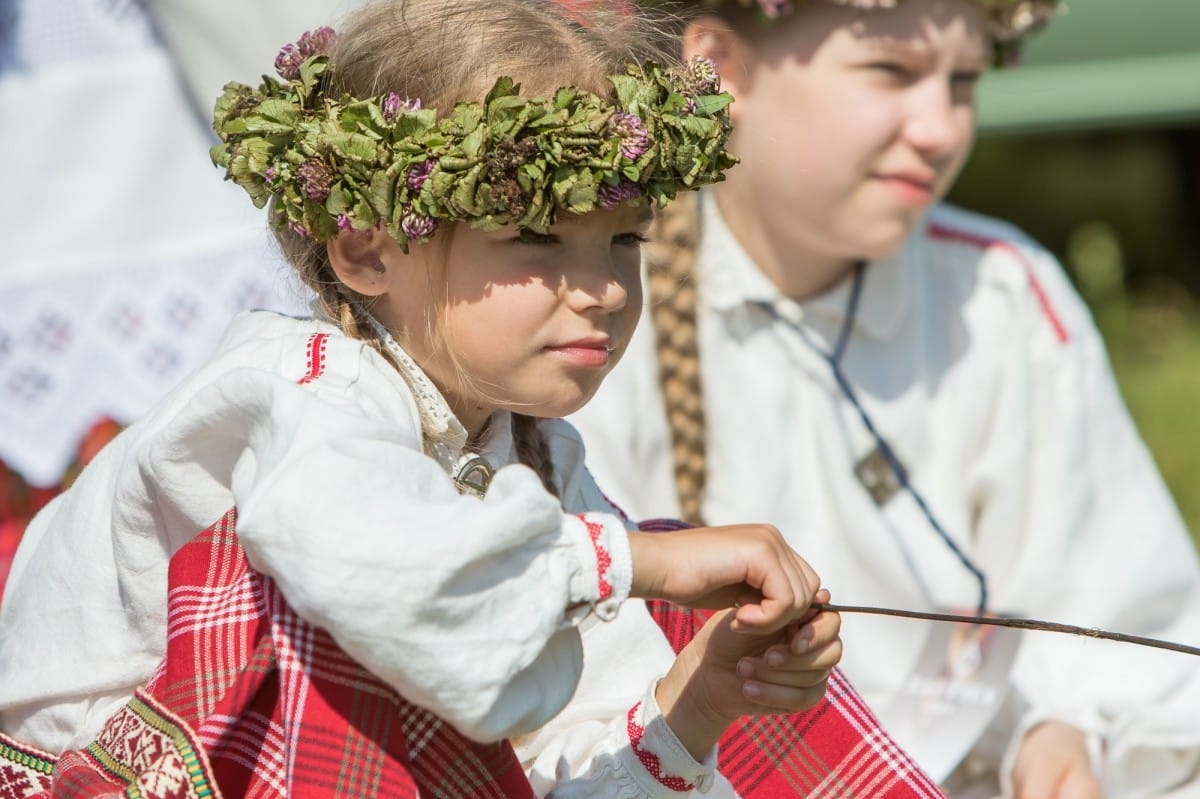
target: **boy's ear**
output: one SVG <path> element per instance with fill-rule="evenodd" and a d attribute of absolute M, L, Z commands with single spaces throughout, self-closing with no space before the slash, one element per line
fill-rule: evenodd
<path fill-rule="evenodd" d="M 387 233 L 380 230 L 369 230 L 363 231 L 347 230 L 341 232 L 327 243 L 327 255 L 336 277 L 351 290 L 363 296 L 378 296 L 388 291 L 387 266 L 382 249 L 386 246 Z"/>
<path fill-rule="evenodd" d="M 714 15 L 704 14 L 690 22 L 683 32 L 682 51 L 683 58 L 704 57 L 713 60 L 721 79 L 721 88 L 736 97 L 745 88 L 750 66 L 746 59 L 748 54 L 745 42 L 725 21 Z M 730 111 L 736 106 L 735 102 Z"/>

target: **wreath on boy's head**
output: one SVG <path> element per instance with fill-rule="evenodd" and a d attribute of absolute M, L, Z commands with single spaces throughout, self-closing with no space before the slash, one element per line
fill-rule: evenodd
<path fill-rule="evenodd" d="M 1012 56 L 1026 36 L 1045 25 L 1060 12 L 1061 5 L 1060 0 L 972 0 L 984 9 L 987 15 L 990 36 L 995 44 L 997 65 L 1003 66 L 1011 63 Z M 745 8 L 757 8 L 765 19 L 775 19 L 791 13 L 802 0 L 693 0 L 705 6 L 716 7 L 733 1 Z M 904 0 L 830 0 L 835 3 L 861 9 L 893 8 Z"/>
<path fill-rule="evenodd" d="M 652 62 L 628 65 L 624 74 L 610 76 L 616 103 L 573 87 L 559 88 L 551 98 L 524 98 L 511 78 L 498 79 L 483 102 L 462 102 L 443 115 L 422 106 L 420 99 L 388 94 L 366 98 L 327 95 L 333 65 L 326 54 L 336 35 L 326 27 L 284 47 L 275 63 L 281 79 L 265 75 L 258 89 L 230 82 L 214 108 L 214 127 L 222 143 L 212 148 L 212 160 L 262 208 L 273 198 L 271 223 L 323 242 L 342 230 L 384 227 L 403 246 L 432 237 L 440 222 L 464 222 L 486 230 L 509 224 L 544 234 L 563 212 L 581 214 L 643 199 L 662 207 L 680 191 L 723 180 L 723 172 L 737 161 L 723 149 L 730 129 L 726 108 L 733 98 L 721 92 L 714 67 L 703 59 L 670 70 Z"/>

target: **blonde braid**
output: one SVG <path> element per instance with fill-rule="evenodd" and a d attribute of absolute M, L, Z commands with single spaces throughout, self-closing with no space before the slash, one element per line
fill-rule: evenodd
<path fill-rule="evenodd" d="M 540 477 L 544 487 L 554 496 L 558 497 L 558 490 L 555 480 L 555 471 L 549 446 L 538 425 L 538 421 L 535 417 L 513 413 L 512 418 L 512 430 L 520 462 L 532 468 Z"/>
<path fill-rule="evenodd" d="M 681 195 L 658 216 L 646 252 L 647 275 L 652 323 L 655 329 L 660 381 L 671 438 L 676 485 L 683 520 L 693 524 L 703 524 L 701 511 L 706 479 L 706 426 L 701 379 L 696 316 L 698 298 L 694 272 L 699 241 L 699 210 L 696 194 L 689 193 Z"/>

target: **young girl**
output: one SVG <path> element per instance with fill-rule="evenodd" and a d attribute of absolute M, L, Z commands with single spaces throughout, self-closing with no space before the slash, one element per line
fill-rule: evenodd
<path fill-rule="evenodd" d="M 1044 0 L 933 0 L 671 4 L 685 16 L 684 53 L 711 57 L 733 101 L 730 149 L 742 160 L 723 183 L 668 208 L 647 251 L 652 322 L 635 337 L 625 361 L 577 420 L 600 485 L 635 518 L 675 516 L 714 524 L 762 513 L 811 558 L 845 603 L 908 609 L 984 609 L 1188 641 L 1200 640 L 1200 568 L 1185 530 L 1121 403 L 1093 323 L 1052 256 L 1003 223 L 938 205 L 969 155 L 974 133 L 973 88 L 990 63 L 1010 60 L 1023 33 L 1056 10 Z M 1027 632 L 1013 663 L 1015 643 L 997 635 L 963 648 L 951 635 L 901 620 L 851 615 L 844 622 L 845 668 L 904 745 L 956 795 L 969 787 L 1024 796 L 1089 797 L 1151 794 L 1196 780 L 1200 751 L 1200 664 L 1179 656 Z M 930 695 L 947 707 L 922 724 Z"/>
<path fill-rule="evenodd" d="M 522 795 L 554 789 L 561 796 L 674 796 L 696 788 L 730 796 L 733 788 L 714 772 L 714 743 L 737 717 L 795 712 L 818 703 L 841 651 L 836 614 L 811 612 L 810 604 L 828 598 L 811 568 L 769 526 L 747 525 L 655 534 L 632 533 L 583 468 L 581 441 L 559 417 L 579 409 L 624 351 L 640 312 L 639 245 L 654 203 L 722 176 L 727 102 L 704 65 L 659 67 L 633 21 L 584 29 L 547 4 L 522 0 L 415 0 L 374 6 L 355 15 L 340 40 L 324 28 L 285 48 L 259 90 L 231 83 L 217 106 L 215 160 L 270 213 L 290 260 L 319 297 L 313 319 L 252 312 L 236 320 L 213 359 L 101 453 L 73 488 L 36 517 L 19 551 L 0 615 L 0 795 L 128 791 L 145 795 Z M 859 734 L 837 770 L 815 776 L 898 797 L 937 793 L 837 685 Z M 652 597 L 719 611 L 676 658 L 644 606 L 626 597 Z M 510 749 L 476 744 L 517 737 L 518 771 Z"/>

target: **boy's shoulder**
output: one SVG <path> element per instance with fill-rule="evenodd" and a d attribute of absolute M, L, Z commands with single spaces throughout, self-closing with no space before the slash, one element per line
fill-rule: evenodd
<path fill-rule="evenodd" d="M 960 294 L 979 296 L 981 291 L 1003 303 L 1035 307 L 1059 340 L 1064 342 L 1071 337 L 1071 330 L 1088 324 L 1088 314 L 1064 269 L 1055 256 L 1021 229 L 1008 221 L 942 203 L 929 211 L 922 225 L 909 240 L 909 268 L 935 272 L 934 279 L 940 283 L 960 285 Z"/>
<path fill-rule="evenodd" d="M 1046 250 L 1021 229 L 1006 220 L 971 211 L 949 204 L 944 203 L 933 207 L 926 216 L 924 225 L 917 230 L 916 237 L 927 247 L 965 247 L 981 254 L 994 251 L 1021 250 L 1041 254 Z"/>

